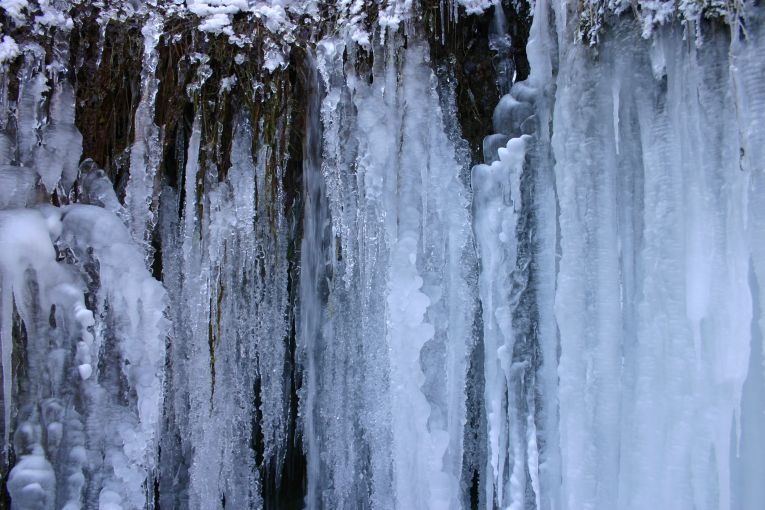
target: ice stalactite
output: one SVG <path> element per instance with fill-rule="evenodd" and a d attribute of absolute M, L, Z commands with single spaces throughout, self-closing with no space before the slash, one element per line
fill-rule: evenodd
<path fill-rule="evenodd" d="M 7 155 L 6 164 L 32 168 L 38 174 L 47 193 L 52 194 L 61 185 L 60 195 L 67 195 L 76 177 L 83 138 L 74 126 L 74 95 L 72 87 L 67 78 L 66 61 L 69 57 L 66 36 L 62 34 L 55 39 L 54 46 L 56 53 L 53 64 L 45 65 L 45 50 L 35 42 L 22 45 L 23 63 L 22 74 L 19 80 L 19 97 L 14 109 L 15 142 Z"/>
<path fill-rule="evenodd" d="M 157 221 L 158 197 L 158 186 L 157 171 L 161 162 L 162 152 L 160 129 L 155 123 L 155 105 L 158 86 L 157 68 L 159 59 L 158 43 L 163 31 L 163 21 L 158 14 L 152 12 L 142 28 L 143 42 L 143 53 L 141 77 L 141 98 L 134 117 L 134 138 L 130 156 L 130 175 L 125 198 L 126 206 L 130 213 L 129 218 L 131 233 L 136 241 L 143 246 L 147 254 L 147 263 L 150 267 L 153 260 L 151 237 Z"/>
<path fill-rule="evenodd" d="M 237 120 L 231 147 L 231 165 L 224 177 L 204 148 L 202 114 L 195 115 L 185 152 L 185 169 L 180 193 L 167 186 L 163 189 L 160 228 L 164 252 L 163 265 L 164 282 L 173 302 L 174 341 L 171 347 L 166 456 L 167 476 L 161 480 L 161 505 L 197 508 L 221 508 L 230 504 L 237 508 L 257 508 L 263 504 L 259 471 L 266 464 L 280 474 L 286 447 L 289 392 L 288 340 L 289 334 L 288 254 L 290 221 L 286 216 L 284 182 L 285 161 L 279 159 L 281 150 L 262 141 L 253 144 L 254 132 L 263 133 L 262 125 L 256 132 L 244 115 Z M 174 492 L 173 464 L 183 459 L 182 484 L 186 491 Z"/>
<path fill-rule="evenodd" d="M 526 147 L 529 135 L 514 137 L 497 151 L 497 160 L 488 165 L 478 165 L 473 171 L 474 204 L 476 212 L 474 222 L 481 260 L 481 301 L 483 306 L 485 402 L 487 415 L 488 465 L 486 472 L 490 477 L 485 485 L 487 502 L 494 500 L 494 490 L 497 501 L 503 503 L 506 479 L 504 471 L 508 462 L 507 455 L 519 460 L 526 454 L 521 450 L 523 441 L 515 420 L 519 395 L 510 386 L 524 366 L 513 362 L 515 338 L 513 324 L 513 315 L 517 306 L 518 297 L 513 295 L 513 271 L 508 272 L 503 268 L 515 268 L 518 258 L 518 246 L 516 234 L 522 203 L 520 184 L 523 170 Z M 511 462 L 510 484 L 508 499 L 516 508 L 523 505 L 525 468 L 521 462 Z"/>

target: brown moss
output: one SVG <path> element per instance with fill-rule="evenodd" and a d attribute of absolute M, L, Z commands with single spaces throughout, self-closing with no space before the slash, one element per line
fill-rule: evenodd
<path fill-rule="evenodd" d="M 73 78 L 76 95 L 75 124 L 83 137 L 82 159 L 91 158 L 107 172 L 119 194 L 123 189 L 128 177 L 129 161 L 128 149 L 132 143 L 134 127 L 133 123 L 136 109 L 140 100 L 140 79 L 143 41 L 138 20 L 130 19 L 123 23 L 109 22 L 106 28 L 101 57 L 99 63 L 99 49 L 100 29 L 94 17 L 82 19 L 80 29 L 73 31 L 70 49 L 73 61 L 78 63 Z"/>

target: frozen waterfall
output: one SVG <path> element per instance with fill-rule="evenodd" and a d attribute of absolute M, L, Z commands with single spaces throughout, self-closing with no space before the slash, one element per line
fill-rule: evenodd
<path fill-rule="evenodd" d="M 0 476 L 0 508 L 12 510 L 196 510 L 255 509 L 758 510 L 765 507 L 765 11 L 758 2 L 618 0 L 342 0 L 0 0 Z"/>

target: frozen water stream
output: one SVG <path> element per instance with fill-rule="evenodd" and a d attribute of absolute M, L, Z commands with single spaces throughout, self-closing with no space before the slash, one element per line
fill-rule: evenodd
<path fill-rule="evenodd" d="M 1 507 L 13 510 L 302 508 L 315 509 L 753 510 L 765 507 L 765 42 L 764 9 L 753 2 L 724 6 L 642 2 L 630 13 L 625 2 L 538 0 L 527 5 L 531 23 L 525 48 L 516 48 L 519 8 L 487 0 L 440 2 L 437 14 L 456 26 L 480 15 L 499 99 L 492 115 L 481 118 L 482 154 L 471 154 L 464 103 L 470 72 L 432 50 L 448 36 L 428 37 L 425 3 L 400 0 L 371 3 L 208 0 L 82 7 L 79 2 L 0 0 L 4 34 L 0 41 L 0 243 Z M 101 98 L 90 77 L 119 92 Z M 89 33 L 84 27 L 90 7 L 98 12 Z M 529 73 L 515 66 L 519 53 L 528 61 Z"/>

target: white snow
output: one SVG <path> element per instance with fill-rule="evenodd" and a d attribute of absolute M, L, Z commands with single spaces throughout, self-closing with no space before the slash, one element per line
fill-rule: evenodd
<path fill-rule="evenodd" d="M 467 14 L 481 14 L 486 10 L 493 6 L 498 5 L 498 0 L 457 0 L 458 4 L 464 7 Z"/>
<path fill-rule="evenodd" d="M 20 50 L 16 42 L 11 36 L 7 35 L 3 35 L 2 40 L 0 43 L 0 65 L 4 64 L 13 60 L 20 54 Z"/>
<path fill-rule="evenodd" d="M 29 9 L 29 4 L 27 0 L 0 0 L 0 8 L 4 9 L 6 13 L 16 24 L 20 25 L 24 23 L 25 19 L 25 11 Z"/>

